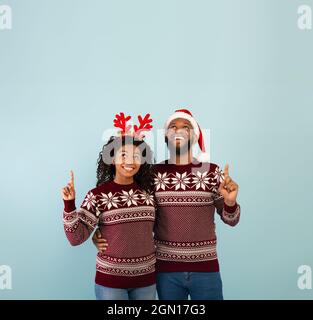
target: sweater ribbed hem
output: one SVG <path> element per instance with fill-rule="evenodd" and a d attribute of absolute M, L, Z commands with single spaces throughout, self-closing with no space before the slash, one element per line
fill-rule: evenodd
<path fill-rule="evenodd" d="M 177 262 L 158 260 L 157 258 L 156 267 L 156 272 L 218 272 L 219 270 L 219 266 L 218 259 L 200 262 Z"/>
<path fill-rule="evenodd" d="M 127 276 L 115 276 L 107 274 L 97 271 L 96 273 L 95 282 L 96 284 L 108 287 L 117 288 L 133 288 L 144 287 L 152 285 L 156 283 L 156 276 L 155 272 L 150 273 L 145 275 L 139 276 L 125 277 Z"/>

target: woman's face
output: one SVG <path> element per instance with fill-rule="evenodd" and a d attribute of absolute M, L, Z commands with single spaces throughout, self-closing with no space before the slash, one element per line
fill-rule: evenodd
<path fill-rule="evenodd" d="M 116 174 L 117 174 L 126 178 L 128 178 L 132 177 L 139 171 L 141 164 L 141 153 L 139 148 L 131 144 L 127 144 L 123 146 L 117 151 L 117 152 L 115 157 L 113 163 L 115 166 L 116 170 Z"/>

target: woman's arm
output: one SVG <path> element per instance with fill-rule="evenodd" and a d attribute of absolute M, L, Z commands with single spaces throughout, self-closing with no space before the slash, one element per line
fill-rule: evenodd
<path fill-rule="evenodd" d="M 75 246 L 81 244 L 88 239 L 90 235 L 94 229 L 97 225 L 99 220 L 98 215 L 96 198 L 92 191 L 88 192 L 80 208 L 76 210 L 75 201 L 74 174 L 71 170 L 70 176 L 70 180 L 66 187 L 62 188 L 62 194 L 64 202 L 63 221 L 65 233 L 71 245 Z"/>

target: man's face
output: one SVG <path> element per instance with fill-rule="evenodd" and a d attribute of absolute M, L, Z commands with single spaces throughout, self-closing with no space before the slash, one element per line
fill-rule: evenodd
<path fill-rule="evenodd" d="M 178 156 L 184 154 L 189 151 L 193 143 L 194 135 L 194 131 L 192 126 L 190 122 L 184 119 L 179 118 L 170 122 L 166 134 L 169 150 L 174 151 Z"/>

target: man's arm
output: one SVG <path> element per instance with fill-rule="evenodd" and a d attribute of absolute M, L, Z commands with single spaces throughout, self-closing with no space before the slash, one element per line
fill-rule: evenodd
<path fill-rule="evenodd" d="M 106 239 L 102 238 L 102 236 L 99 228 L 97 228 L 93 235 L 92 240 L 94 244 L 98 250 L 99 252 L 103 252 L 107 250 L 108 244 Z"/>
<path fill-rule="evenodd" d="M 240 206 L 236 201 L 238 193 L 239 187 L 238 185 L 229 175 L 228 165 L 226 165 L 224 169 L 223 178 L 218 183 L 218 191 L 214 197 L 214 205 L 217 209 L 217 213 L 220 215 L 223 222 L 231 226 L 234 226 L 238 224 L 240 217 Z"/>
<path fill-rule="evenodd" d="M 237 202 L 236 204 L 232 206 L 227 206 L 229 205 L 225 204 L 223 196 L 216 194 L 216 198 L 214 200 L 214 205 L 217 210 L 217 212 L 220 216 L 222 221 L 227 224 L 231 226 L 233 226 L 237 225 L 240 219 L 240 206 Z"/>

